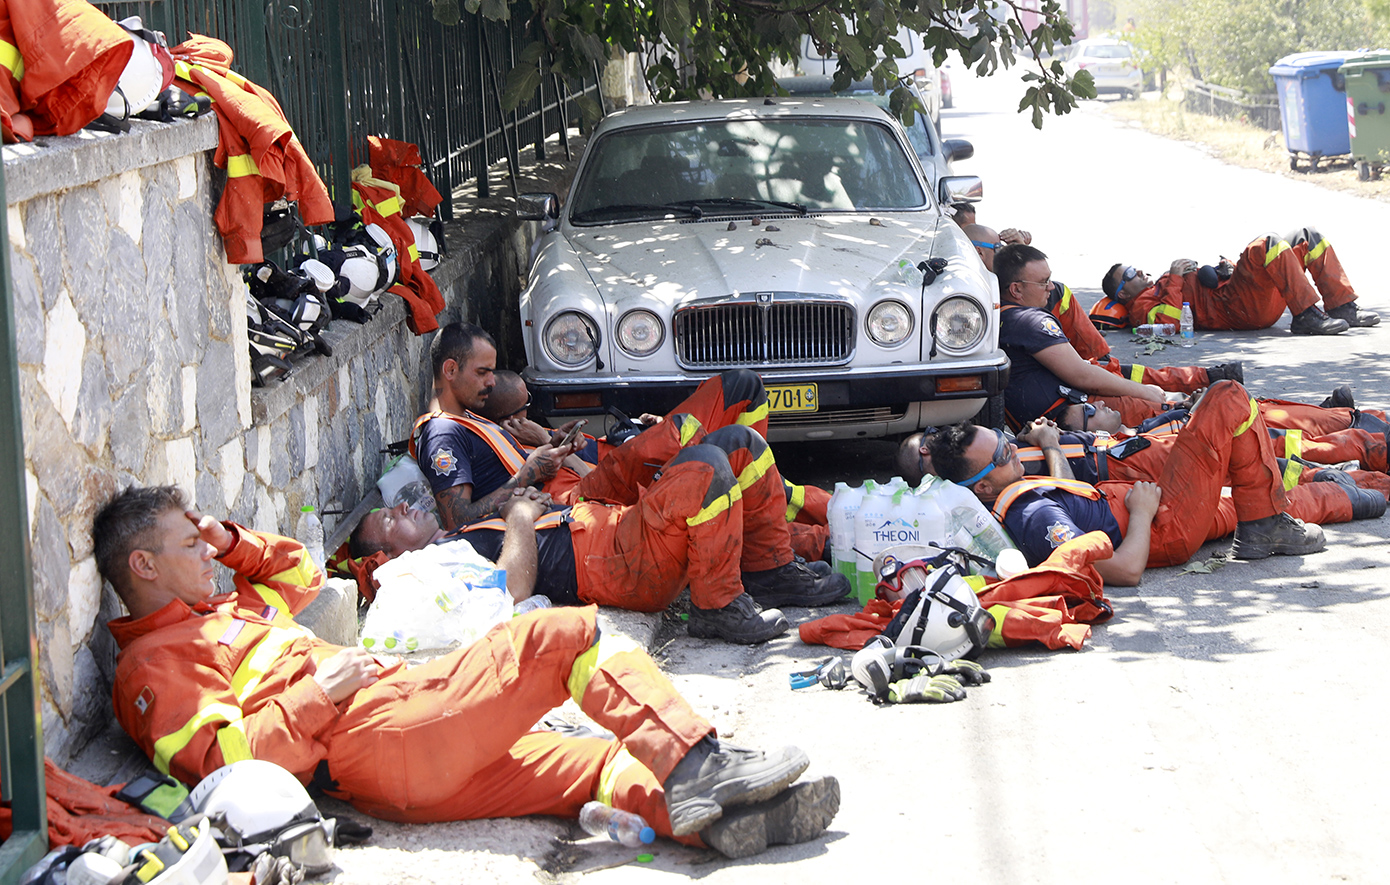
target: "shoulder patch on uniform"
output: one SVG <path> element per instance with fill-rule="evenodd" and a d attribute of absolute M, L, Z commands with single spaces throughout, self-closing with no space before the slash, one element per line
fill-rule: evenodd
<path fill-rule="evenodd" d="M 453 473 L 457 468 L 457 460 L 451 449 L 447 448 L 441 448 L 436 452 L 431 461 L 432 466 L 436 473 L 443 476 L 447 476 Z"/>
<path fill-rule="evenodd" d="M 142 715 L 146 713 L 149 707 L 154 702 L 154 693 L 150 687 L 146 684 L 134 700 L 134 705 Z"/>
<path fill-rule="evenodd" d="M 1065 337 L 1065 334 L 1056 320 L 1049 315 L 1042 320 L 1041 327 L 1043 331 L 1056 337 Z"/>
<path fill-rule="evenodd" d="M 1059 521 L 1048 527 L 1047 536 L 1047 540 L 1053 549 L 1060 546 L 1074 537 L 1074 533 L 1072 527 Z"/>

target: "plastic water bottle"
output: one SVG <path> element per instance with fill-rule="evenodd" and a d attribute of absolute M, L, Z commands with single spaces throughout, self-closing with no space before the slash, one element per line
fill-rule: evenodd
<path fill-rule="evenodd" d="M 297 531 L 297 539 L 304 545 L 309 557 L 322 572 L 325 566 L 324 545 L 325 534 L 323 526 L 312 505 L 303 505 L 301 509 L 301 515 Z"/>
<path fill-rule="evenodd" d="M 965 542 L 964 546 L 973 553 L 996 562 L 1003 551 L 1016 548 L 1011 539 L 987 509 L 970 490 L 951 482 L 937 478 L 934 488 L 937 503 L 946 515 L 947 532 Z"/>
<path fill-rule="evenodd" d="M 655 838 L 655 832 L 640 815 L 616 809 L 597 801 L 590 801 L 581 808 L 579 816 L 580 825 L 588 834 L 606 837 L 625 846 L 635 848 L 652 843 Z"/>
<path fill-rule="evenodd" d="M 930 492 L 924 494 L 920 484 L 919 488 L 911 492 L 911 500 L 920 530 L 920 543 L 926 545 L 931 544 L 942 545 L 947 541 L 947 524 L 946 515 Z"/>
<path fill-rule="evenodd" d="M 513 608 L 513 618 L 536 610 L 553 607 L 553 604 L 549 597 L 542 595 L 533 595 L 515 604 Z"/>
<path fill-rule="evenodd" d="M 875 596 L 878 577 L 873 573 L 873 559 L 886 544 L 877 539 L 876 533 L 888 519 L 888 511 L 892 503 L 892 498 L 885 489 L 870 481 L 866 481 L 864 498 L 855 520 L 854 548 L 855 552 L 855 586 L 860 604 L 865 603 Z"/>
<path fill-rule="evenodd" d="M 1182 347 L 1190 347 L 1195 343 L 1194 324 L 1193 315 L 1189 302 L 1184 302 L 1182 307 L 1180 321 L 1180 337 L 1179 342 Z"/>
<path fill-rule="evenodd" d="M 898 276 L 902 281 L 920 292 L 923 287 L 925 276 L 919 267 L 908 259 L 900 259 L 897 263 Z"/>
<path fill-rule="evenodd" d="M 850 487 L 846 482 L 837 482 L 828 510 L 831 537 L 832 559 L 835 570 L 847 578 L 853 586 L 856 582 L 854 543 L 856 518 L 865 494 L 863 486 Z"/>

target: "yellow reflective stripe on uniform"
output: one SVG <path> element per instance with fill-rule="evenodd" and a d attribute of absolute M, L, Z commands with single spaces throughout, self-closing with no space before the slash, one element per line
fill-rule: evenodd
<path fill-rule="evenodd" d="M 1171 318 L 1179 322 L 1181 317 L 1181 312 L 1180 308 L 1165 304 L 1161 304 L 1149 310 L 1148 319 L 1149 323 L 1161 322 L 1166 318 Z"/>
<path fill-rule="evenodd" d="M 231 687 L 239 702 L 244 703 L 249 695 L 255 690 L 270 667 L 279 657 L 288 645 L 302 634 L 283 628 L 271 628 L 262 639 L 246 657 L 233 675 L 231 682 Z"/>
<path fill-rule="evenodd" d="M 1003 634 L 1003 624 L 1012 610 L 1009 606 L 998 604 L 988 608 L 989 613 L 994 617 L 996 625 L 988 638 L 987 647 L 992 648 L 1005 648 L 1006 644 Z"/>
<path fill-rule="evenodd" d="M 1298 485 L 1304 466 L 1302 462 L 1291 458 L 1287 462 L 1285 470 L 1283 474 L 1283 486 L 1285 491 L 1289 491 Z"/>
<path fill-rule="evenodd" d="M 229 80 L 235 84 L 244 88 L 248 82 L 245 78 L 233 71 L 228 70 L 225 76 Z"/>
<path fill-rule="evenodd" d="M 227 156 L 227 173 L 229 178 L 243 177 L 253 175 L 259 175 L 259 167 L 253 158 L 248 154 Z"/>
<path fill-rule="evenodd" d="M 1284 436 L 1284 457 L 1288 459 L 1287 465 L 1283 475 L 1283 483 L 1286 491 L 1291 490 L 1297 485 L 1304 467 L 1301 461 L 1295 459 L 1302 453 L 1303 431 L 1296 429 L 1288 429 Z"/>
<path fill-rule="evenodd" d="M 682 416 L 681 426 L 679 432 L 679 444 L 682 448 L 689 444 L 694 435 L 701 429 L 701 423 L 693 416 L 687 414 Z"/>
<path fill-rule="evenodd" d="M 1254 423 L 1258 414 L 1257 403 L 1252 399 L 1250 402 L 1250 411 L 1249 418 L 1237 427 L 1233 434 L 1233 438 L 1238 437 L 1248 430 Z"/>
<path fill-rule="evenodd" d="M 228 725 L 217 732 L 217 741 L 223 756 L 224 765 L 246 760 L 253 759 L 243 722 L 239 721 Z"/>
<path fill-rule="evenodd" d="M 407 251 L 410 261 L 414 262 L 419 260 L 419 252 L 417 246 L 413 243 L 408 246 Z"/>
<path fill-rule="evenodd" d="M 785 517 L 787 522 L 790 523 L 794 521 L 803 507 L 805 502 L 805 486 L 787 483 L 786 486 L 791 492 L 788 501 Z"/>
<path fill-rule="evenodd" d="M 387 216 L 400 213 L 402 206 L 402 201 L 398 196 L 394 196 L 373 204 L 373 208 L 383 216 Z"/>
<path fill-rule="evenodd" d="M 630 767 L 639 764 L 626 747 L 622 747 L 609 762 L 605 764 L 600 773 L 599 783 L 596 789 L 594 799 L 612 808 L 619 776 Z"/>
<path fill-rule="evenodd" d="M 1272 248 L 1267 247 L 1264 265 L 1267 267 L 1283 252 L 1291 248 L 1289 243 L 1280 239 Z"/>
<path fill-rule="evenodd" d="M 727 493 L 719 497 L 701 510 L 694 516 L 687 519 L 688 526 L 696 526 L 714 518 L 731 507 L 733 502 L 741 500 L 742 494 L 742 488 L 736 485 Z"/>
<path fill-rule="evenodd" d="M 1063 313 L 1070 309 L 1072 298 L 1072 293 L 1069 287 L 1063 284 L 1063 293 L 1059 303 L 1059 313 Z"/>
<path fill-rule="evenodd" d="M 354 209 L 360 212 L 367 204 L 359 192 L 355 188 L 351 190 L 351 197 Z"/>
<path fill-rule="evenodd" d="M 1323 238 L 1308 252 L 1304 260 L 1305 266 L 1311 265 L 1315 261 L 1323 255 L 1329 244 L 1326 238 Z"/>
<path fill-rule="evenodd" d="M 22 80 L 24 75 L 24 60 L 17 46 L 6 41 L 0 40 L 0 65 L 9 70 L 16 81 Z"/>
<path fill-rule="evenodd" d="M 772 450 L 768 447 L 755 459 L 740 472 L 738 482 L 740 489 L 747 489 L 763 477 L 775 463 Z"/>
<path fill-rule="evenodd" d="M 632 639 L 614 634 L 601 633 L 597 642 L 574 660 L 567 682 L 567 687 L 576 704 L 582 705 L 582 699 L 593 676 L 601 663 L 620 653 L 635 651 L 640 649 Z"/>
<path fill-rule="evenodd" d="M 1132 364 L 1130 371 L 1130 380 L 1136 383 L 1142 383 L 1142 379 L 1145 371 L 1145 367 L 1138 364 Z"/>
<path fill-rule="evenodd" d="M 179 730 L 155 741 L 153 762 L 160 773 L 169 774 L 171 758 L 187 746 L 196 732 L 206 725 L 217 722 L 231 723 L 240 721 L 242 717 L 241 709 L 233 705 L 222 703 L 211 703 L 202 708 Z"/>
<path fill-rule="evenodd" d="M 176 77 L 182 79 L 189 80 L 193 66 L 189 63 L 185 61 L 175 61 L 174 65 Z"/>
<path fill-rule="evenodd" d="M 762 404 L 756 407 L 742 413 L 738 416 L 735 423 L 740 425 L 751 426 L 767 418 L 769 411 L 769 407 L 765 399 Z"/>

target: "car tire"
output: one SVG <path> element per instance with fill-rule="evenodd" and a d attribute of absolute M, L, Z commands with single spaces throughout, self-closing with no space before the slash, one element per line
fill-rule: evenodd
<path fill-rule="evenodd" d="M 987 399 L 984 405 L 971 421 L 977 425 L 1002 430 L 1005 426 L 1005 403 L 1004 394 L 1000 393 Z"/>

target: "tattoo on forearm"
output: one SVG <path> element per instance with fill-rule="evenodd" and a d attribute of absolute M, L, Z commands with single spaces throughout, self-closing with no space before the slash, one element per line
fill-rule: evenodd
<path fill-rule="evenodd" d="M 460 527 L 493 515 L 511 494 L 514 484 L 509 484 L 476 501 L 470 500 L 461 485 L 437 493 L 436 498 L 444 529 L 451 531 Z"/>

